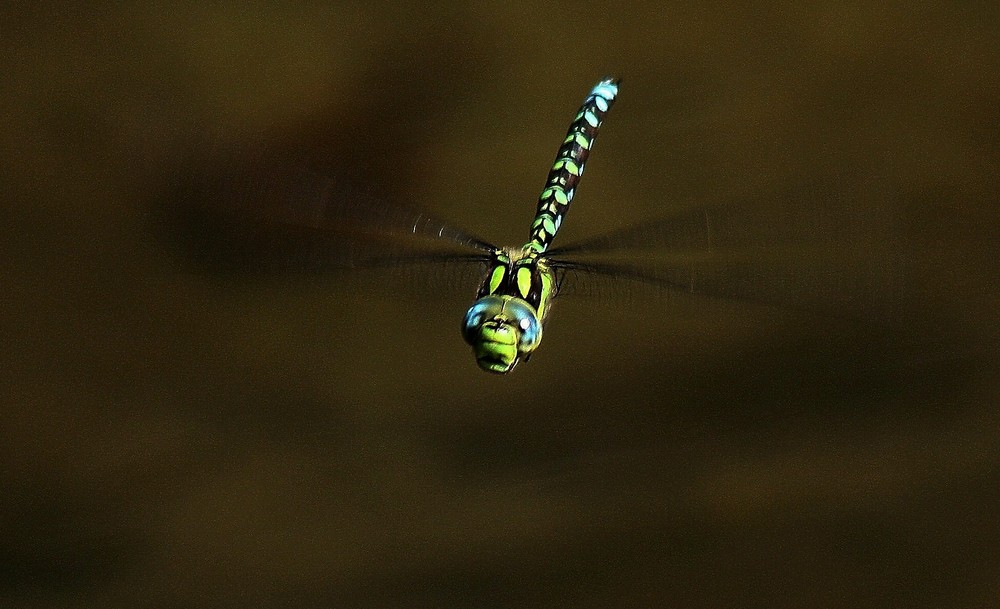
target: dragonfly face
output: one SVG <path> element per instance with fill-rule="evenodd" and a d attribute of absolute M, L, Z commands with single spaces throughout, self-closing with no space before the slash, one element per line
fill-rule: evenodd
<path fill-rule="evenodd" d="M 466 313 L 463 324 L 463 337 L 473 348 L 478 365 L 486 371 L 502 374 L 511 371 L 521 358 L 527 359 L 541 341 L 542 326 L 535 309 L 522 299 L 513 296 L 492 294 L 478 299 Z"/>

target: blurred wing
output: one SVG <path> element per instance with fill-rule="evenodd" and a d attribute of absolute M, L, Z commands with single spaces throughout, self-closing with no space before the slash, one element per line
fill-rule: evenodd
<path fill-rule="evenodd" d="M 350 268 L 381 268 L 424 263 L 446 263 L 477 267 L 486 260 L 493 246 L 420 210 L 371 198 L 327 176 L 308 169 L 305 164 L 287 160 L 245 159 L 229 157 L 201 162 L 178 175 L 160 209 L 161 226 L 172 240 L 201 263 L 217 269 L 241 272 L 312 272 Z"/>
<path fill-rule="evenodd" d="M 584 262 L 553 260 L 551 266 L 564 273 L 559 289 L 559 295 L 578 294 L 634 293 L 634 286 L 625 285 L 631 281 L 649 284 L 667 295 L 688 294 L 767 305 L 843 318 L 881 317 L 891 313 L 896 305 L 895 283 L 899 280 L 899 272 L 890 266 L 873 265 L 866 259 L 835 256 L 825 259 L 827 252 L 794 248 L 785 250 L 771 250 L 763 255 L 753 255 L 739 250 L 715 251 L 698 254 L 650 257 L 640 261 L 643 265 L 621 262 Z"/>
<path fill-rule="evenodd" d="M 627 282 L 640 282 L 657 287 L 661 292 L 696 294 L 849 318 L 880 318 L 891 313 L 905 301 L 905 288 L 912 278 L 907 262 L 907 249 L 899 236 L 897 210 L 889 199 L 873 200 L 831 195 L 832 187 L 813 186 L 809 188 L 736 203 L 686 209 L 631 227 L 551 250 L 551 266 L 564 272 L 560 293 L 598 293 L 610 289 L 628 291 Z"/>

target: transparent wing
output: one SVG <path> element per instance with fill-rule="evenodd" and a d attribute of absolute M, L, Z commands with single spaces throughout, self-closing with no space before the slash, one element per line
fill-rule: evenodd
<path fill-rule="evenodd" d="M 241 157 L 233 155 L 219 155 L 193 163 L 178 174 L 159 210 L 162 232 L 202 264 L 223 271 L 250 272 L 321 272 L 342 269 L 385 269 L 403 266 L 445 264 L 470 270 L 465 274 L 476 275 L 492 249 L 490 244 L 423 211 L 373 198 L 292 158 Z"/>
<path fill-rule="evenodd" d="M 899 222 L 893 201 L 884 198 L 851 196 L 833 184 L 818 184 L 761 198 L 683 209 L 638 225 L 551 250 L 551 265 L 563 273 L 560 294 L 635 291 L 626 284 L 637 282 L 656 287 L 661 294 L 685 293 L 799 309 L 827 315 L 857 318 L 883 317 L 899 306 L 912 270 L 908 267 L 906 246 L 900 239 Z"/>

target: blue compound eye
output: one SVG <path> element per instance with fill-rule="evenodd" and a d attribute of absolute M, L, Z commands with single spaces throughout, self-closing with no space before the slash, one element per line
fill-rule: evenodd
<path fill-rule="evenodd" d="M 505 309 L 506 315 L 517 328 L 519 332 L 518 350 L 523 353 L 533 351 L 541 339 L 541 325 L 533 308 L 522 300 L 513 299 L 507 302 Z"/>
<path fill-rule="evenodd" d="M 476 301 L 467 312 L 464 318 L 462 330 L 464 339 L 468 344 L 473 344 L 479 336 L 479 330 L 483 323 L 499 316 L 504 312 L 504 299 L 498 296 L 486 296 Z"/>
<path fill-rule="evenodd" d="M 490 295 L 477 300 L 467 312 L 464 318 L 462 330 L 464 340 L 471 345 L 475 345 L 484 339 L 484 333 L 491 334 L 490 340 L 501 340 L 493 332 L 503 329 L 513 346 L 514 337 L 512 330 L 516 330 L 517 351 L 524 353 L 531 353 L 540 341 L 542 328 L 534 308 L 522 300 L 505 296 Z M 506 342 L 508 338 L 504 338 L 502 342 Z"/>

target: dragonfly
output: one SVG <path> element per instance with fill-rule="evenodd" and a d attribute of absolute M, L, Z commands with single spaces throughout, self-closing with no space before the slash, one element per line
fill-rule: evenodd
<path fill-rule="evenodd" d="M 529 240 L 522 247 L 513 249 L 491 248 L 488 264 L 489 269 L 478 291 L 478 298 L 465 314 L 462 324 L 463 338 L 472 348 L 480 369 L 499 374 L 507 374 L 521 361 L 528 361 L 541 342 L 544 324 L 559 286 L 556 270 L 560 262 L 545 255 L 556 236 L 568 211 L 600 127 L 618 95 L 620 79 L 606 78 L 597 83 L 586 98 L 570 125 L 566 136 L 558 151 L 538 200 L 536 214 L 531 224 Z"/>
<path fill-rule="evenodd" d="M 859 237 L 858 226 L 873 227 L 870 216 L 846 226 L 842 217 L 823 216 L 835 206 L 807 206 L 806 214 L 782 213 L 780 207 L 700 205 L 561 247 L 552 247 L 570 208 L 602 124 L 618 97 L 622 80 L 608 76 L 594 85 L 571 121 L 542 189 L 525 244 L 502 248 L 423 211 L 359 195 L 341 187 L 335 179 L 297 166 L 292 171 L 255 168 L 203 180 L 180 196 L 212 204 L 211 225 L 227 225 L 225 231 L 209 231 L 216 247 L 223 240 L 228 260 L 277 263 L 277 267 L 359 269 L 420 264 L 472 267 L 480 274 L 475 300 L 462 317 L 461 333 L 482 370 L 504 376 L 529 359 L 539 347 L 556 297 L 585 290 L 593 278 L 643 283 L 669 293 L 682 292 L 794 309 L 806 302 L 821 303 L 815 309 L 825 314 L 841 312 L 845 296 L 871 298 L 896 270 L 884 260 L 873 266 L 882 273 L 857 273 L 858 264 L 871 268 L 870 248 L 845 247 L 844 235 Z M 801 195 L 783 197 L 796 204 L 788 210 L 801 210 Z M 816 249 L 832 257 L 802 255 Z M 806 272 L 792 263 L 808 261 Z M 853 266 L 843 259 L 854 255 Z"/>

